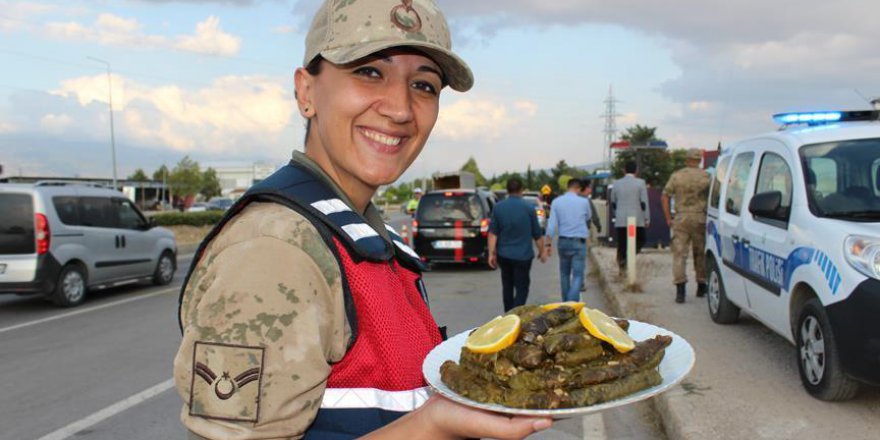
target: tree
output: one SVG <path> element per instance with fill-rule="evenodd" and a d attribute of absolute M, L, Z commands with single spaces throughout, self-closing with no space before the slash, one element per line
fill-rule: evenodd
<path fill-rule="evenodd" d="M 168 183 L 176 195 L 187 196 L 191 196 L 199 193 L 202 187 L 202 175 L 197 162 L 193 160 L 187 155 L 179 162 L 175 166 L 168 177 Z"/>
<path fill-rule="evenodd" d="M 170 175 L 170 171 L 168 170 L 167 166 L 163 164 L 163 165 L 152 174 L 153 181 L 163 181 L 167 180 L 168 176 Z"/>
<path fill-rule="evenodd" d="M 129 180 L 139 182 L 146 182 L 150 180 L 150 179 L 141 168 L 139 168 L 135 170 L 133 174 L 128 177 L 127 180 Z"/>
<path fill-rule="evenodd" d="M 525 188 L 533 188 L 534 182 L 534 174 L 531 168 L 531 164 L 528 164 L 527 171 L 526 170 Z"/>
<path fill-rule="evenodd" d="M 642 125 L 637 124 L 633 127 L 627 128 L 621 136 L 622 139 L 629 141 L 632 146 L 642 146 L 647 145 L 650 141 L 661 140 L 656 137 L 656 133 L 657 127 L 640 126 Z"/>
<path fill-rule="evenodd" d="M 216 196 L 220 196 L 222 193 L 222 189 L 218 178 L 216 172 L 213 168 L 208 168 L 202 173 L 201 180 L 202 178 L 201 187 L 199 193 L 206 199 Z"/>
<path fill-rule="evenodd" d="M 460 169 L 460 171 L 467 171 L 473 173 L 475 176 L 476 186 L 482 186 L 486 185 L 486 179 L 480 171 L 478 166 L 473 156 L 471 156 L 468 160 Z"/>
<path fill-rule="evenodd" d="M 612 165 L 612 171 L 615 177 L 620 179 L 624 174 L 624 164 L 629 161 L 636 161 L 638 168 L 638 175 L 646 181 L 649 185 L 662 188 L 673 171 L 683 166 L 685 153 L 673 152 L 658 148 L 645 149 L 637 148 L 648 145 L 652 141 L 663 141 L 656 136 L 657 127 L 650 127 L 637 124 L 633 127 L 627 128 L 621 138 L 629 141 L 632 147 L 621 151 L 617 154 Z"/>

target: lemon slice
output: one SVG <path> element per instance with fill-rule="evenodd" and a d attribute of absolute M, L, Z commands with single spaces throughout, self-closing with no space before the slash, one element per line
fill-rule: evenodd
<path fill-rule="evenodd" d="M 542 305 L 542 309 L 545 311 L 549 311 L 557 308 L 561 306 L 566 306 L 570 307 L 574 309 L 575 313 L 579 313 L 584 307 L 586 303 L 574 301 L 567 301 L 565 302 L 560 302 L 550 303 Z"/>
<path fill-rule="evenodd" d="M 591 335 L 610 344 L 619 352 L 624 353 L 631 351 L 635 346 L 635 341 L 611 318 L 599 310 L 584 307 L 579 314 L 579 320 Z"/>
<path fill-rule="evenodd" d="M 520 327 L 521 321 L 519 316 L 515 315 L 507 315 L 497 317 L 480 327 L 466 338 L 465 345 L 466 348 L 476 353 L 495 353 L 513 344 L 516 340 L 520 332 Z"/>

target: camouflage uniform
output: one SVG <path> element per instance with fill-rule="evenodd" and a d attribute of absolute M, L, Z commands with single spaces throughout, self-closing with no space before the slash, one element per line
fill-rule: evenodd
<path fill-rule="evenodd" d="M 671 244 L 673 255 L 673 280 L 675 284 L 685 283 L 687 278 L 685 269 L 689 245 L 693 255 L 697 283 L 706 283 L 705 262 L 703 257 L 705 238 L 707 199 L 710 180 L 708 174 L 705 170 L 695 167 L 685 167 L 672 174 L 662 193 L 675 200 L 675 217 L 671 226 L 673 233 Z"/>
<path fill-rule="evenodd" d="M 179 393 L 184 401 L 181 420 L 190 431 L 211 439 L 299 438 L 316 416 L 332 363 L 338 362 L 345 355 L 352 332 L 346 317 L 341 275 L 338 262 L 313 225 L 302 215 L 282 205 L 254 202 L 233 218 L 210 243 L 194 269 L 184 291 L 180 317 L 183 327 L 183 339 L 174 362 L 174 376 Z M 217 398 L 225 390 L 236 391 L 231 398 Z M 256 368 L 262 373 L 250 380 L 247 372 Z M 226 382 L 214 379 L 224 373 L 230 374 Z"/>

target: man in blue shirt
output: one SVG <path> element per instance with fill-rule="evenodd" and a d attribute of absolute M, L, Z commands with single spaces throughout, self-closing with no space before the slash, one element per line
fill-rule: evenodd
<path fill-rule="evenodd" d="M 508 197 L 497 204 L 492 214 L 488 237 L 489 265 L 494 268 L 500 265 L 502 282 L 503 305 L 505 312 L 515 307 L 526 304 L 529 290 L 531 266 L 535 253 L 532 247 L 532 241 L 537 248 L 538 254 L 542 263 L 546 261 L 546 256 L 543 252 L 544 240 L 537 218 L 535 207 L 522 199 L 523 188 L 522 181 L 517 178 L 511 178 L 507 183 Z"/>
<path fill-rule="evenodd" d="M 568 183 L 566 193 L 553 200 L 551 207 L 551 213 L 546 230 L 547 242 L 545 252 L 545 256 L 549 255 L 552 247 L 552 238 L 558 233 L 558 248 L 562 301 L 579 301 L 580 293 L 580 288 L 584 280 L 584 275 L 586 268 L 586 242 L 589 235 L 588 224 L 592 215 L 589 200 L 580 196 L 582 183 L 579 179 L 571 178 Z"/>

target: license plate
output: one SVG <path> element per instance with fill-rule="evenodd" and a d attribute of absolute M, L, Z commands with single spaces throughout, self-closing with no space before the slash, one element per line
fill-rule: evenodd
<path fill-rule="evenodd" d="M 4 274 L 6 269 L 7 264 L 0 264 L 0 275 Z"/>
<path fill-rule="evenodd" d="M 433 242 L 434 248 L 439 249 L 462 249 L 462 240 L 439 240 Z"/>

